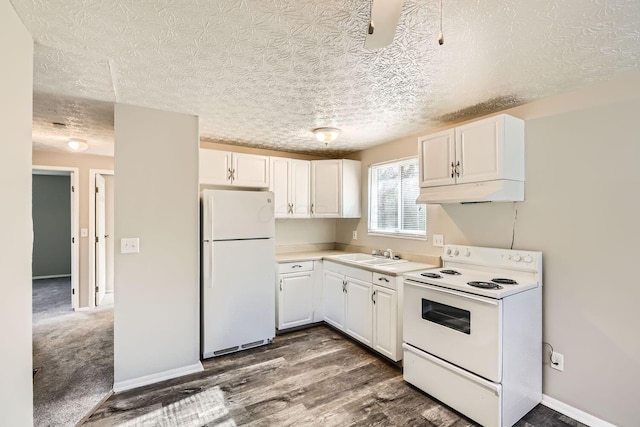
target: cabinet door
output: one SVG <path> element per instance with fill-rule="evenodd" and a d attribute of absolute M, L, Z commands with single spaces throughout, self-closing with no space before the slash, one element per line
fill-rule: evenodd
<path fill-rule="evenodd" d="M 310 214 L 310 187 L 311 165 L 310 161 L 298 160 L 290 160 L 289 167 L 290 176 L 289 185 L 289 200 L 292 205 L 292 212 L 291 217 L 300 218 L 307 218 Z"/>
<path fill-rule="evenodd" d="M 462 183 L 479 182 L 499 179 L 503 179 L 504 133 L 504 116 L 495 116 L 456 128 L 456 156 L 460 164 L 457 182 Z"/>
<path fill-rule="evenodd" d="M 342 160 L 320 160 L 318 161 L 312 161 L 312 205 L 311 212 L 314 217 L 324 217 L 337 218 L 341 216 L 342 184 Z"/>
<path fill-rule="evenodd" d="M 278 296 L 279 300 L 278 309 L 278 328 L 280 330 L 312 323 L 313 319 L 313 273 L 310 271 L 298 273 L 288 274 L 280 276 L 279 291 Z"/>
<path fill-rule="evenodd" d="M 367 345 L 372 346 L 372 284 L 363 281 L 351 278 L 347 278 L 346 297 L 346 310 L 345 331 L 352 336 Z"/>
<path fill-rule="evenodd" d="M 232 152 L 206 149 L 199 149 L 199 176 L 201 184 L 220 185 L 231 185 L 230 174 L 230 170 L 232 167 Z"/>
<path fill-rule="evenodd" d="M 345 284 L 343 286 L 344 276 L 330 271 L 325 271 L 324 274 L 323 286 L 324 306 L 324 320 L 328 323 L 344 331 L 345 317 L 345 292 L 343 291 Z"/>
<path fill-rule="evenodd" d="M 455 165 L 455 131 L 453 129 L 426 136 L 419 139 L 419 153 L 420 187 L 426 187 L 455 184 L 455 173 L 452 177 L 453 170 L 452 165 Z"/>
<path fill-rule="evenodd" d="M 289 171 L 289 159 L 283 158 L 271 157 L 270 162 L 270 185 L 269 189 L 274 193 L 274 214 L 275 218 L 285 218 L 289 216 Z"/>
<path fill-rule="evenodd" d="M 237 153 L 233 153 L 233 185 L 242 187 L 261 188 L 269 188 L 269 157 L 265 156 Z"/>
<path fill-rule="evenodd" d="M 373 348 L 396 362 L 400 357 L 398 349 L 398 317 L 397 292 L 387 288 L 373 285 Z"/>

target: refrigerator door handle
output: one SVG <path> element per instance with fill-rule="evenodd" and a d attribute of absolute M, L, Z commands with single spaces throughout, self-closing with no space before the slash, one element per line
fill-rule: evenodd
<path fill-rule="evenodd" d="M 210 241 L 204 241 L 203 244 L 203 285 L 208 288 L 213 288 L 213 243 Z"/>

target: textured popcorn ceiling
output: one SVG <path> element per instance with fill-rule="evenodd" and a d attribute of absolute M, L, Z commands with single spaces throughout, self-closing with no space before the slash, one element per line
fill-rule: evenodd
<path fill-rule="evenodd" d="M 38 149 L 63 150 L 67 136 L 87 138 L 91 153 L 109 155 L 113 154 L 113 102 L 118 102 L 199 115 L 202 139 L 284 150 L 336 156 L 432 129 L 439 124 L 461 121 L 552 94 L 580 87 L 640 68 L 640 1 L 623 0 L 444 0 L 444 46 L 437 45 L 439 1 L 405 1 L 394 43 L 382 50 L 370 51 L 363 49 L 369 10 L 368 0 L 231 0 L 209 1 L 185 0 L 10 0 L 35 39 L 34 78 L 34 144 Z M 339 127 L 343 134 L 328 147 L 314 141 L 311 129 L 324 126 Z M 67 127 L 55 127 L 50 122 L 63 122 Z"/>

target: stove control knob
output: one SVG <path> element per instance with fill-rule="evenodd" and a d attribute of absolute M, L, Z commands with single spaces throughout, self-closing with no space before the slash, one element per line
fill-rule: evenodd
<path fill-rule="evenodd" d="M 449 247 L 446 251 L 446 253 L 447 255 L 451 255 L 452 251 Z"/>
<path fill-rule="evenodd" d="M 520 262 L 521 260 L 521 256 L 517 254 L 515 255 L 514 255 L 512 259 L 513 259 L 514 262 Z"/>
<path fill-rule="evenodd" d="M 459 255 L 459 251 L 457 248 L 454 252 L 454 256 L 458 256 Z"/>
<path fill-rule="evenodd" d="M 470 251 L 467 249 L 466 251 L 465 249 L 464 256 L 469 257 L 470 255 Z"/>
<path fill-rule="evenodd" d="M 534 259 L 530 256 L 528 255 L 524 257 L 524 262 L 529 263 L 531 263 L 533 260 Z"/>

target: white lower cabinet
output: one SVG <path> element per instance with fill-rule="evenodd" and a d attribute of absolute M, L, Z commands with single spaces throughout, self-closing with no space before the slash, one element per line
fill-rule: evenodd
<path fill-rule="evenodd" d="M 323 274 L 324 318 L 326 322 L 372 348 L 392 360 L 397 361 L 402 359 L 401 342 L 402 338 L 400 332 L 402 326 L 399 317 L 399 301 L 397 289 L 397 284 L 400 278 L 374 273 L 369 271 L 332 262 L 325 260 Z"/>
<path fill-rule="evenodd" d="M 341 330 L 345 328 L 345 293 L 346 285 L 343 275 L 331 271 L 327 271 L 325 265 L 323 287 L 324 320 L 328 323 Z"/>
<path fill-rule="evenodd" d="M 303 262 L 283 263 L 279 264 L 279 274 L 277 286 L 277 329 L 281 330 L 313 323 L 314 319 L 314 261 Z"/>
<path fill-rule="evenodd" d="M 373 333 L 372 324 L 372 284 L 359 280 L 351 278 L 347 278 L 347 283 L 345 288 L 346 304 L 346 310 L 345 331 L 350 335 L 367 345 L 372 346 L 372 337 Z"/>
<path fill-rule="evenodd" d="M 396 291 L 377 285 L 373 285 L 373 348 L 380 353 L 394 360 L 398 359 L 400 354 L 398 350 L 399 345 L 398 334 L 398 300 Z"/>

